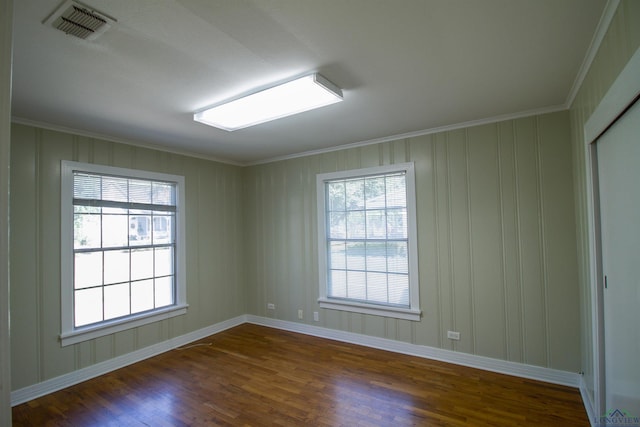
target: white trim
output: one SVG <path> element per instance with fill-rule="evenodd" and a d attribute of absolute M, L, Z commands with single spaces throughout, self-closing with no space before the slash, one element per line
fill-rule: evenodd
<path fill-rule="evenodd" d="M 10 174 L 11 128 L 10 124 L 11 114 L 11 85 L 13 50 L 12 39 L 14 0 L 0 0 L 0 426 L 9 427 L 11 423 L 10 397 L 11 383 L 11 366 L 10 309 L 9 297 L 10 293 L 10 207 Z"/>
<path fill-rule="evenodd" d="M 274 157 L 256 161 L 243 163 L 242 166 L 253 166 L 321 154 L 378 144 L 388 142 L 434 134 L 500 122 L 562 111 L 567 109 L 566 104 L 561 104 L 529 110 L 495 116 L 448 125 L 399 134 L 357 142 L 339 145 L 331 147 Z"/>
<path fill-rule="evenodd" d="M 633 100 L 640 92 L 640 49 L 639 47 L 616 79 L 585 124 L 584 130 L 585 136 L 585 144 L 591 144 L 615 119 Z"/>
<path fill-rule="evenodd" d="M 591 425 L 592 426 L 596 426 L 599 421 L 599 415 L 595 412 L 594 407 L 594 403 L 591 398 L 590 394 L 586 388 L 586 384 L 582 375 L 581 375 L 579 379 L 579 389 L 584 406 Z"/>
<path fill-rule="evenodd" d="M 318 299 L 319 306 L 322 308 L 366 314 L 395 318 L 414 321 L 420 321 L 421 315 L 421 311 L 419 310 L 407 309 L 390 306 L 377 306 L 370 304 L 354 302 L 349 300 L 343 300 L 337 299 L 325 298 L 323 299 Z"/>
<path fill-rule="evenodd" d="M 120 138 L 96 132 L 89 131 L 38 121 L 32 120 L 17 116 L 13 116 L 11 120 L 13 123 L 40 128 L 53 131 L 67 133 L 85 137 L 95 139 L 122 144 L 164 152 L 222 163 L 237 166 L 246 166 L 243 163 L 191 151 L 178 149 L 156 144 L 133 140 L 124 138 Z"/>
<path fill-rule="evenodd" d="M 588 250 L 590 281 L 592 327 L 593 351 L 594 401 L 589 403 L 597 413 L 602 413 L 606 410 L 604 358 L 604 339 L 603 306 L 601 279 L 599 272 L 600 257 L 599 253 L 596 208 L 596 190 L 594 186 L 594 179 L 597 173 L 593 164 L 594 160 L 593 145 L 594 141 L 600 134 L 629 104 L 640 91 L 640 49 L 639 47 L 618 76 L 585 124 L 583 131 L 585 158 L 585 171 L 587 204 Z M 589 394 L 585 387 L 585 394 Z"/>
<path fill-rule="evenodd" d="M 181 315 L 186 314 L 188 305 L 182 305 L 172 306 L 156 310 L 148 314 L 143 314 L 139 316 L 133 315 L 129 317 L 111 322 L 105 322 L 87 330 L 79 329 L 62 333 L 60 335 L 61 344 L 63 347 L 107 335 L 149 324 Z"/>
<path fill-rule="evenodd" d="M 122 168 L 103 165 L 62 160 L 60 178 L 61 202 L 61 246 L 60 250 L 61 272 L 61 331 L 60 335 L 61 345 L 66 346 L 172 317 L 185 314 L 188 308 L 186 290 L 186 223 L 185 178 L 182 176 L 143 170 Z M 74 327 L 73 283 L 74 279 L 73 261 L 73 173 L 77 170 L 92 173 L 171 182 L 176 184 L 176 271 L 175 280 L 176 300 L 174 305 L 156 310 L 115 320 L 79 328 Z"/>
<path fill-rule="evenodd" d="M 597 202 L 598 186 L 596 147 L 592 144 L 586 146 L 585 163 L 585 169 L 587 176 L 587 226 L 589 230 L 588 239 L 589 273 L 589 289 L 591 301 L 591 316 L 593 367 L 594 389 L 593 404 L 599 413 L 605 412 L 604 389 L 604 323 L 602 271 L 601 258 L 600 254 L 601 246 L 599 227 L 600 222 L 599 215 L 599 202 Z"/>
<path fill-rule="evenodd" d="M 566 104 L 560 104 L 523 111 L 495 116 L 448 125 L 399 134 L 357 142 L 339 145 L 315 150 L 311 150 L 293 154 L 273 157 L 255 161 L 240 162 L 186 150 L 180 150 L 159 145 L 110 136 L 103 134 L 37 121 L 15 116 L 11 117 L 13 123 L 36 127 L 49 130 L 73 134 L 86 137 L 165 152 L 207 160 L 242 167 L 253 166 L 320 154 L 372 145 L 399 140 L 478 126 L 562 111 L 567 109 Z"/>
<path fill-rule="evenodd" d="M 250 323 L 289 331 L 378 349 L 470 367 L 488 371 L 578 388 L 580 379 L 580 374 L 576 373 L 496 359 L 432 347 L 365 335 L 275 319 L 251 315 L 247 315 L 247 322 Z"/>
<path fill-rule="evenodd" d="M 419 321 L 421 317 L 421 311 L 419 305 L 419 270 L 417 240 L 417 210 L 415 180 L 415 168 L 413 162 L 407 162 L 359 169 L 343 170 L 319 174 L 316 175 L 317 219 L 318 247 L 319 298 L 320 306 L 324 308 L 390 317 L 415 321 Z M 346 299 L 330 298 L 327 294 L 327 286 L 328 282 L 327 273 L 327 246 L 325 181 L 349 178 L 358 178 L 377 175 L 381 175 L 396 172 L 405 172 L 408 247 L 409 291 L 409 307 L 404 309 L 370 303 L 364 301 L 358 302 Z"/>
<path fill-rule="evenodd" d="M 11 405 L 15 406 L 20 404 L 71 386 L 132 364 L 155 356 L 242 324 L 246 322 L 246 316 L 243 315 L 170 339 L 100 363 L 29 386 L 11 392 Z"/>
<path fill-rule="evenodd" d="M 568 95 L 565 105 L 568 109 L 574 101 L 592 64 L 592 63 L 603 40 L 618 7 L 620 0 L 609 0 L 606 4 L 586 54 Z"/>
<path fill-rule="evenodd" d="M 242 315 L 215 324 L 118 357 L 11 392 L 11 405 L 15 406 L 121 368 L 155 356 L 245 323 L 249 323 L 364 346 L 429 359 L 530 379 L 577 388 L 581 386 L 581 376 L 575 373 L 468 354 L 393 340 L 281 320 L 251 315 Z"/>

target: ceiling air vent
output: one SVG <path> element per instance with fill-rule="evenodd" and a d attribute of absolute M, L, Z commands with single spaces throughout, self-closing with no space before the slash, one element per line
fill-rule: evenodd
<path fill-rule="evenodd" d="M 55 28 L 66 33 L 85 40 L 94 40 L 108 29 L 116 20 L 79 2 L 70 0 L 65 0 L 43 23 L 47 25 L 51 25 Z"/>

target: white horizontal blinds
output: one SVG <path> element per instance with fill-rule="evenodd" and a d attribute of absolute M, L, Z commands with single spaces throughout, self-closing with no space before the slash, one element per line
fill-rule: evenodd
<path fill-rule="evenodd" d="M 74 327 L 81 327 L 145 312 L 175 304 L 176 218 L 176 183 L 95 174 L 77 171 L 73 175 L 74 238 Z"/>
<path fill-rule="evenodd" d="M 328 277 L 327 297 L 347 299 L 376 304 L 406 307 L 410 307 L 409 290 L 409 274 L 406 176 L 404 172 L 361 177 L 331 180 L 325 182 Z"/>
<path fill-rule="evenodd" d="M 176 211 L 176 184 L 172 183 L 152 181 L 122 177 L 96 175 L 82 172 L 74 172 L 74 204 L 95 205 L 128 208 L 150 209 L 172 211 Z"/>

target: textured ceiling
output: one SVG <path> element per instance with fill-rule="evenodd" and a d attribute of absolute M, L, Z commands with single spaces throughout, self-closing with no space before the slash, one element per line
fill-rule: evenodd
<path fill-rule="evenodd" d="M 85 0 L 86 4 L 118 20 L 112 28 L 93 42 L 66 35 L 42 23 L 62 0 L 19 0 L 14 5 L 13 117 L 18 121 L 35 123 L 242 163 L 246 163 L 511 114 L 557 108 L 565 106 L 606 4 L 605 0 L 159 0 Z M 193 111 L 267 85 L 317 70 L 344 90 L 344 102 L 231 133 L 193 122 Z"/>

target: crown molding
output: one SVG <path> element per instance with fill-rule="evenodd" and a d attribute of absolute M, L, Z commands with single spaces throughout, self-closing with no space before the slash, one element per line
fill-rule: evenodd
<path fill-rule="evenodd" d="M 431 128 L 346 144 L 320 149 L 307 151 L 248 162 L 240 162 L 186 150 L 174 149 L 149 143 L 119 138 L 103 134 L 71 128 L 14 116 L 11 122 L 92 138 L 150 149 L 227 164 L 242 167 L 259 165 L 360 147 L 427 135 L 521 118 L 566 110 L 571 107 L 602 42 L 619 5 L 620 0 L 608 0 L 586 54 L 564 104 L 549 106 L 520 112 L 501 115 L 449 125 Z"/>
<path fill-rule="evenodd" d="M 245 166 L 245 164 L 227 159 L 214 156 L 205 155 L 200 153 L 184 150 L 176 149 L 144 142 L 115 137 L 104 134 L 93 132 L 37 121 L 15 116 L 13 116 L 11 121 L 13 123 L 35 127 L 53 131 L 62 132 L 95 139 L 149 149 L 190 157 L 226 164 L 237 166 Z"/>
<path fill-rule="evenodd" d="M 48 123 L 35 121 L 19 117 L 12 117 L 12 123 L 21 124 L 98 139 L 166 152 L 243 167 L 253 166 L 338 151 L 400 140 L 483 125 L 566 110 L 566 105 L 560 104 L 514 113 L 495 116 L 427 129 L 368 140 L 315 150 L 307 151 L 250 162 L 239 162 L 192 152 L 185 150 L 177 150 L 142 142 L 112 137 L 107 135 L 74 129 Z"/>
<path fill-rule="evenodd" d="M 586 54 L 565 103 L 567 109 L 570 108 L 574 101 L 590 68 L 600 46 L 608 30 L 612 20 L 621 0 L 609 0 L 606 4 Z"/>
<path fill-rule="evenodd" d="M 315 150 L 313 150 L 251 162 L 244 163 L 243 166 L 253 166 L 321 154 L 355 148 L 427 135 L 467 128 L 533 116 L 567 110 L 566 104 L 559 104 L 520 112 L 501 115 L 454 124 L 431 128 L 379 138 L 368 140 Z"/>

